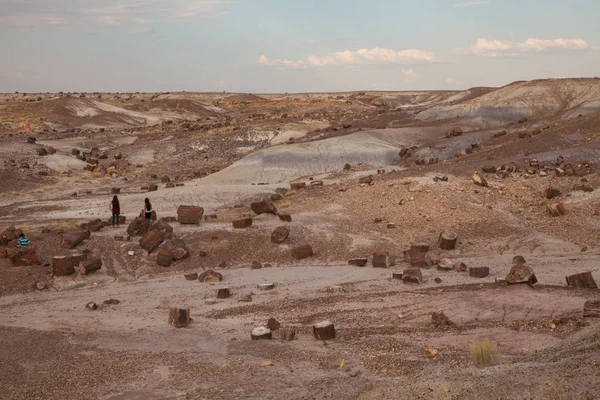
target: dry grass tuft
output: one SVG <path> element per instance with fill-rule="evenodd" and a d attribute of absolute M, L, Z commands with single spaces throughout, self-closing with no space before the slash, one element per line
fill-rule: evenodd
<path fill-rule="evenodd" d="M 478 342 L 471 345 L 470 353 L 473 363 L 478 367 L 486 367 L 494 365 L 498 361 L 499 355 L 496 344 L 492 341 L 486 340 L 487 341 Z"/>

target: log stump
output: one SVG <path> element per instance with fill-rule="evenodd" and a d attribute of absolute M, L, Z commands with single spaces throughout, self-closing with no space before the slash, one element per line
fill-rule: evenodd
<path fill-rule="evenodd" d="M 173 255 L 170 250 L 164 249 L 163 249 L 158 253 L 157 258 L 157 263 L 158 265 L 163 267 L 167 267 L 171 266 L 174 260 Z"/>
<path fill-rule="evenodd" d="M 70 257 L 61 256 L 57 256 L 52 258 L 52 268 L 54 276 L 67 276 L 71 275 L 75 272 L 74 267 L 71 262 Z"/>
<path fill-rule="evenodd" d="M 488 276 L 489 274 L 489 267 L 470 267 L 469 270 L 469 274 L 471 277 L 480 278 L 484 278 Z"/>
<path fill-rule="evenodd" d="M 334 324 L 329 321 L 324 321 L 313 325 L 313 334 L 316 339 L 323 340 L 328 340 L 336 338 L 336 332 L 334 326 Z"/>
<path fill-rule="evenodd" d="M 598 287 L 592 275 L 591 271 L 587 271 L 589 272 L 580 273 L 572 275 L 566 276 L 567 285 L 571 288 L 586 288 L 597 289 Z"/>
<path fill-rule="evenodd" d="M 289 236 L 290 230 L 284 226 L 279 226 L 273 230 L 271 236 L 271 240 L 273 243 L 280 244 L 285 242 Z"/>
<path fill-rule="evenodd" d="M 156 249 L 165 239 L 164 234 L 158 230 L 152 230 L 141 237 L 139 241 L 141 247 L 149 253 Z"/>
<path fill-rule="evenodd" d="M 86 239 L 89 238 L 89 232 L 81 230 L 79 231 L 74 231 L 63 234 L 63 239 L 61 243 L 61 247 L 67 249 L 73 249 Z"/>
<path fill-rule="evenodd" d="M 389 255 L 387 252 L 375 252 L 373 255 L 372 264 L 374 268 L 387 268 L 394 265 L 393 259 Z"/>
<path fill-rule="evenodd" d="M 200 274 L 198 278 L 199 282 L 221 282 L 223 279 L 223 275 L 213 270 L 207 270 Z"/>
<path fill-rule="evenodd" d="M 442 232 L 439 236 L 438 241 L 440 248 L 446 250 L 453 250 L 456 246 L 458 235 L 454 232 Z"/>
<path fill-rule="evenodd" d="M 178 221 L 182 224 L 199 224 L 201 220 L 205 210 L 201 207 L 180 205 L 177 211 L 177 215 Z"/>
<path fill-rule="evenodd" d="M 102 260 L 99 258 L 95 258 L 97 259 L 85 260 L 80 261 L 79 267 L 79 271 L 81 275 L 87 275 L 96 271 L 100 270 L 103 264 L 102 265 Z"/>
<path fill-rule="evenodd" d="M 298 246 L 297 246 L 292 249 L 292 255 L 295 259 L 300 260 L 312 257 L 313 255 L 313 251 L 312 247 L 308 244 L 303 244 Z"/>
<path fill-rule="evenodd" d="M 584 303 L 584 307 L 583 316 L 585 317 L 589 317 L 600 318 L 600 300 L 589 300 Z"/>
<path fill-rule="evenodd" d="M 233 228 L 237 229 L 241 229 L 246 228 L 251 226 L 253 222 L 252 217 L 245 217 L 247 218 L 243 218 L 232 221 L 233 227 Z"/>
<path fill-rule="evenodd" d="M 218 288 L 216 298 L 219 299 L 225 299 L 231 297 L 231 294 L 229 288 Z"/>
<path fill-rule="evenodd" d="M 409 264 L 413 267 L 421 267 L 425 266 L 426 262 L 426 257 L 427 253 L 422 251 L 421 249 L 416 248 L 412 248 L 404 252 L 404 261 Z"/>
<path fill-rule="evenodd" d="M 368 262 L 368 258 L 356 258 L 348 260 L 348 264 L 351 265 L 361 267 L 362 267 L 366 266 Z"/>
<path fill-rule="evenodd" d="M 272 334 L 271 330 L 266 327 L 257 327 L 252 330 L 251 335 L 251 339 L 253 340 L 257 340 L 272 339 Z"/>
<path fill-rule="evenodd" d="M 177 328 L 187 327 L 190 321 L 190 317 L 189 308 L 182 308 L 172 307 L 169 311 L 169 324 Z"/>

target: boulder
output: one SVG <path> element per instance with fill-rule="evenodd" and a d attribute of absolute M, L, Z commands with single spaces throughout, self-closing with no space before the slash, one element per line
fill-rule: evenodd
<path fill-rule="evenodd" d="M 2 246 L 6 246 L 10 242 L 14 240 L 18 240 L 20 236 L 21 233 L 23 233 L 21 229 L 17 229 L 13 226 L 10 226 L 4 230 L 0 235 L 0 245 Z"/>
<path fill-rule="evenodd" d="M 180 205 L 177 212 L 178 221 L 182 224 L 199 224 L 202 218 L 204 211 L 203 207 Z"/>
<path fill-rule="evenodd" d="M 432 322 L 434 326 L 434 327 L 438 328 L 447 326 L 452 325 L 452 323 L 447 317 L 443 311 L 441 312 L 433 312 L 432 315 Z"/>

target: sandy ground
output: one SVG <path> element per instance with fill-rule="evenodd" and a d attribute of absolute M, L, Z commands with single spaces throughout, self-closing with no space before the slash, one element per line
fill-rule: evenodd
<path fill-rule="evenodd" d="M 39 249 L 42 265 L 15 268 L 7 259 L 0 259 L 0 379 L 3 399 L 177 400 L 182 399 L 531 399 L 600 399 L 600 320 L 583 317 L 583 303 L 600 298 L 597 289 L 567 289 L 564 276 L 589 270 L 599 280 L 600 232 L 600 148 L 598 79 L 519 82 L 499 89 L 477 88 L 460 92 L 373 92 L 328 94 L 256 95 L 219 93 L 103 94 L 78 98 L 47 94 L 37 103 L 25 103 L 13 94 L 0 95 L 0 231 L 10 224 L 22 228 Z M 171 222 L 175 236 L 184 240 L 192 256 L 165 269 L 139 246 L 139 236 L 120 242 L 115 237 L 126 236 L 126 226 L 102 228 L 74 250 L 61 249 L 61 233 L 95 218 L 107 219 L 112 188 L 119 188 L 123 214 L 131 222 L 149 196 L 159 217 L 175 216 L 179 204 L 196 204 L 215 216 L 194 227 Z M 416 241 L 430 244 L 432 256 L 490 269 L 490 276 L 480 279 L 455 271 L 422 268 L 423 284 L 410 286 L 392 278 L 392 273 L 404 271 L 403 252 Z M 52 277 L 51 257 L 84 251 L 103 260 L 102 270 L 89 276 Z M 272 214 L 255 215 L 251 228 L 233 229 L 232 220 L 253 214 L 249 202 L 281 193 L 275 205 L 293 219 L 284 223 Z M 514 255 L 524 256 L 540 282 L 535 286 L 503 284 Z M 250 331 L 271 319 L 297 331 L 296 341 L 282 342 L 276 329 L 272 340 L 250 341 Z M 348 258 L 370 257 L 381 250 L 397 258 L 394 266 L 385 269 L 347 266 Z M 487 367 L 475 367 L 470 347 L 487 339 L 497 346 L 499 358 Z M 98 146 L 107 156 L 100 161 L 106 172 L 84 170 L 85 163 L 70 155 L 73 147 L 85 151 Z M 167 321 L 169 307 L 190 306 L 192 321 L 188 328 L 174 329 Z M 225 276 L 219 285 L 184 280 L 183 274 L 215 268 Z M 326 319 L 335 323 L 336 339 L 322 342 L 313 337 L 312 325 Z M 489 186 L 479 187 L 470 180 L 472 173 L 490 165 L 519 167 L 508 173 L 482 173 Z M 445 252 L 437 247 L 438 233 L 451 230 L 459 234 L 457 249 Z M 293 247 L 305 243 L 311 244 L 315 256 L 298 262 L 292 255 Z M 271 231 L 282 224 L 291 230 L 284 244 L 271 243 Z M 564 200 L 568 214 L 551 218 L 546 205 Z M 443 311 L 453 324 L 439 327 L 432 324 L 432 313 Z M 229 287 L 232 298 L 215 300 L 217 288 Z M 549 185 L 561 192 L 554 200 L 543 197 Z M 57 149 L 56 155 L 37 156 L 40 146 Z M 307 183 L 307 189 L 289 190 L 292 179 Z M 457 126 L 465 131 L 459 136 L 445 137 Z M 260 283 L 275 283 L 274 290 L 259 290 Z M 45 281 L 50 288 L 39 292 L 34 284 Z M 84 308 L 92 300 L 100 306 L 95 312 Z M 566 160 L 558 165 L 569 173 L 559 174 L 555 169 L 561 156 Z M 262 269 L 250 270 L 252 261 L 266 264 Z M 38 137 L 37 145 L 25 143 L 31 134 Z M 374 175 L 372 184 L 358 182 L 367 175 Z M 533 157 L 542 165 L 530 171 Z M 149 184 L 158 184 L 158 191 L 148 192 Z M 323 179 L 324 187 L 310 184 Z M 249 294 L 252 302 L 238 301 Z M 102 304 L 116 298 L 120 304 Z"/>

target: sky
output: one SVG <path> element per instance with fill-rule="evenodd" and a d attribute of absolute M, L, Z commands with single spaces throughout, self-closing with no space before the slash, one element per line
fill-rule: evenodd
<path fill-rule="evenodd" d="M 453 90 L 481 86 L 502 86 L 518 80 L 600 76 L 600 0 L 235 0 L 0 0 L 0 92 L 112 92 L 219 91 L 250 93 L 269 93 L 368 90 Z"/>

